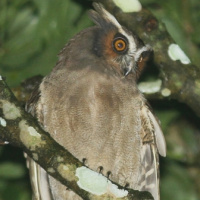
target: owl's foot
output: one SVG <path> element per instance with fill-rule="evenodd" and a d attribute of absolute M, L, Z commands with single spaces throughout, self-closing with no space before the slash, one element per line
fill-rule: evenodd
<path fill-rule="evenodd" d="M 108 171 L 107 174 L 107 178 L 109 179 L 112 173 L 110 172 L 112 171 Z"/>
<path fill-rule="evenodd" d="M 129 183 L 126 183 L 124 187 L 126 189 L 128 189 L 130 185 Z"/>
<path fill-rule="evenodd" d="M 86 166 L 87 164 L 87 160 L 88 159 L 84 158 L 82 160 L 83 165 Z"/>
<path fill-rule="evenodd" d="M 103 174 L 103 167 L 101 166 L 98 167 L 98 172 L 102 174 Z"/>

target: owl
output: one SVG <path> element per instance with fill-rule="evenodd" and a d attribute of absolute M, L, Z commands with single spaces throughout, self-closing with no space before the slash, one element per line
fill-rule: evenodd
<path fill-rule="evenodd" d="M 111 180 L 125 187 L 141 191 L 149 191 L 153 196 L 155 200 L 160 199 L 159 194 L 159 154 L 166 157 L 166 146 L 164 137 L 159 124 L 149 108 L 146 100 L 137 87 L 137 80 L 151 49 L 148 45 L 146 45 L 135 35 L 124 27 L 120 25 L 116 18 L 112 15 L 100 4 L 94 3 L 94 9 L 89 14 L 96 26 L 85 29 L 72 38 L 60 52 L 58 62 L 51 72 L 44 78 L 39 86 L 33 93 L 27 105 L 27 110 L 38 119 L 41 125 L 56 141 L 87 166 L 91 169 L 106 176 Z M 28 158 L 34 200 L 66 200 L 68 199 L 79 200 L 83 199 L 71 191 L 66 189 L 66 187 L 49 175 L 38 165 L 32 160 Z"/>

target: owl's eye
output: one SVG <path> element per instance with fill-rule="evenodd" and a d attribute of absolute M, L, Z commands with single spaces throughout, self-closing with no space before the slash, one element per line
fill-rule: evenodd
<path fill-rule="evenodd" d="M 126 53 L 127 49 L 128 49 L 128 45 L 126 40 L 125 39 L 121 37 L 118 37 L 114 39 L 113 42 L 113 48 L 115 52 L 120 53 Z"/>

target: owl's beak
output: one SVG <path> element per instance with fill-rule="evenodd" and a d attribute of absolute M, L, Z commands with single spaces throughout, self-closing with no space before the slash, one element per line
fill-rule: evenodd
<path fill-rule="evenodd" d="M 125 77 L 131 72 L 133 68 L 134 62 L 133 58 L 131 56 L 127 56 L 126 55 L 125 60 L 126 65 L 125 66 L 127 67 L 123 68 L 123 74 Z"/>
<path fill-rule="evenodd" d="M 135 72 L 137 77 L 138 77 L 143 70 L 147 61 L 149 60 L 149 58 L 153 51 L 151 47 L 148 45 L 147 45 L 140 48 L 134 53 L 134 56 L 126 56 L 125 58 L 126 66 L 123 70 L 124 77 L 125 76 L 127 76 L 131 71 Z"/>

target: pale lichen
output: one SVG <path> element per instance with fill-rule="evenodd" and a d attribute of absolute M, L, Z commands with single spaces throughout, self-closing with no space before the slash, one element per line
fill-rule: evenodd
<path fill-rule="evenodd" d="M 164 88 L 163 90 L 162 88 L 161 94 L 165 97 L 167 97 L 171 95 L 171 90 L 167 89 L 169 88 Z"/>
<path fill-rule="evenodd" d="M 79 179 L 80 180 L 76 183 L 80 186 L 79 187 L 93 194 L 98 195 L 102 195 L 106 193 L 107 192 L 108 180 L 108 179 L 100 174 L 93 171 L 85 167 L 81 167 L 76 169 L 76 175 Z"/>
<path fill-rule="evenodd" d="M 51 173 L 55 173 L 55 170 L 53 168 L 49 168 L 48 167 L 47 172 Z"/>
<path fill-rule="evenodd" d="M 162 83 L 162 82 L 159 78 L 158 80 L 150 82 L 142 82 L 138 84 L 138 86 L 139 90 L 143 93 L 149 94 L 153 94 L 160 91 Z"/>
<path fill-rule="evenodd" d="M 6 120 L 1 117 L 0 118 L 0 125 L 4 127 L 6 127 L 7 123 Z"/>
<path fill-rule="evenodd" d="M 138 12 L 142 10 L 142 6 L 140 2 L 138 1 L 140 0 L 125 0 L 127 1 L 119 0 L 113 0 L 113 1 L 116 5 L 117 6 L 120 8 L 121 8 L 122 11 L 126 13 L 133 12 Z"/>
<path fill-rule="evenodd" d="M 71 165 L 67 164 L 64 164 L 62 163 L 58 165 L 57 170 L 62 177 L 69 181 L 73 181 L 77 180 L 76 175 L 75 177 L 75 172 L 76 166 Z"/>
<path fill-rule="evenodd" d="M 79 179 L 77 183 L 81 189 L 83 189 L 95 195 L 99 195 L 98 196 L 106 194 L 110 194 L 110 195 L 115 197 L 116 198 L 122 198 L 128 195 L 128 191 L 121 189 L 119 189 L 117 185 L 114 184 L 105 177 L 99 173 L 93 171 L 83 166 L 84 167 L 77 168 L 76 173 L 76 175 Z"/>
<path fill-rule="evenodd" d="M 119 189 L 117 185 L 114 184 L 109 181 L 108 186 L 108 193 L 115 196 L 117 198 L 122 198 L 128 195 L 128 191 L 123 189 Z"/>
<path fill-rule="evenodd" d="M 38 159 L 38 154 L 37 153 L 33 153 L 32 155 L 34 160 L 37 161 Z"/>
<path fill-rule="evenodd" d="M 25 120 L 21 120 L 19 123 L 20 133 L 20 138 L 24 145 L 31 150 L 35 150 L 38 147 L 40 147 L 46 144 L 46 142 L 41 139 L 41 135 L 32 127 L 28 125 L 27 124 Z"/>
<path fill-rule="evenodd" d="M 1 106 L 3 110 L 3 113 L 6 119 L 9 120 L 14 120 L 18 118 L 19 117 L 21 117 L 21 114 L 19 108 L 18 108 L 13 104 L 5 100 L 0 100 L 1 104 L 2 104 Z"/>
<path fill-rule="evenodd" d="M 63 162 L 64 160 L 64 158 L 60 156 L 57 157 L 57 162 Z"/>
<path fill-rule="evenodd" d="M 0 76 L 0 81 L 3 80 L 1 74 Z"/>
<path fill-rule="evenodd" d="M 40 138 L 41 136 L 34 128 L 30 126 L 29 128 L 28 126 L 28 131 L 30 135 L 36 137 Z"/>
<path fill-rule="evenodd" d="M 175 61 L 178 60 L 180 60 L 182 64 L 190 64 L 191 62 L 189 58 L 187 56 L 179 46 L 180 45 L 174 44 L 170 44 L 170 46 L 168 48 L 168 54 L 171 59 Z"/>

